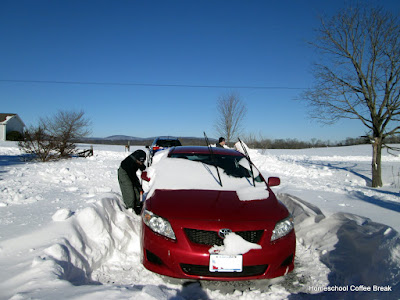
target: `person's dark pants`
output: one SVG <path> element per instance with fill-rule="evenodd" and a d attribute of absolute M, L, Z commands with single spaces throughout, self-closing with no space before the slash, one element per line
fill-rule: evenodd
<path fill-rule="evenodd" d="M 140 187 L 134 186 L 129 177 L 124 169 L 120 168 L 118 170 L 118 179 L 122 195 L 123 200 L 125 204 L 126 208 L 131 208 L 135 211 L 136 215 L 141 213 L 142 204 L 140 198 Z"/>

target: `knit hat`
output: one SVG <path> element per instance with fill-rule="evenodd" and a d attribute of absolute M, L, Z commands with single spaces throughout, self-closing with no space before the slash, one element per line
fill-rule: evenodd
<path fill-rule="evenodd" d="M 134 157 L 139 161 L 143 163 L 146 159 L 146 153 L 142 150 L 136 150 L 136 151 L 132 153 L 133 158 Z"/>

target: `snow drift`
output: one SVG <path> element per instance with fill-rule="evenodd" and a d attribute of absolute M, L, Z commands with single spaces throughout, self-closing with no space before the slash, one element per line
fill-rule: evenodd
<path fill-rule="evenodd" d="M 370 219 L 352 214 L 340 212 L 327 217 L 316 207 L 291 195 L 280 194 L 279 198 L 288 208 L 294 216 L 296 233 L 302 245 L 309 245 L 319 252 L 321 261 L 330 268 L 329 284 L 335 286 L 358 286 L 362 285 L 369 286 L 390 286 L 394 290 L 400 293 L 400 234 L 388 226 L 370 221 Z"/>
<path fill-rule="evenodd" d="M 33 236 L 42 237 L 28 243 L 33 238 L 24 236 L 2 244 L 1 255 L 2 259 L 16 252 L 24 252 L 34 254 L 30 262 L 26 261 L 23 267 L 7 280 L 0 284 L 0 295 L 14 299 L 25 299 L 25 294 L 32 298 L 49 299 L 55 289 L 63 289 L 63 296 L 74 298 L 84 290 L 84 297 L 122 297 L 145 296 L 151 299 L 155 290 L 149 286 L 154 282 L 162 282 L 162 278 L 142 268 L 139 259 L 139 239 L 138 235 L 139 217 L 123 208 L 119 198 L 104 198 L 63 220 L 54 221 Z M 390 285 L 395 292 L 399 290 L 400 238 L 397 232 L 387 226 L 375 223 L 365 218 L 350 214 L 338 213 L 326 218 L 317 208 L 288 194 L 280 194 L 279 198 L 288 206 L 295 219 L 296 228 L 300 249 L 296 258 L 298 263 L 307 268 L 303 263 L 303 255 L 308 256 L 307 250 L 313 250 L 330 271 L 324 273 L 314 284 L 323 286 L 328 285 L 346 286 L 351 285 L 376 285 L 383 286 Z M 167 299 L 177 296 L 179 289 L 175 284 L 157 291 Z M 129 282 L 114 282 L 121 276 L 116 273 L 128 274 L 123 268 L 129 268 Z M 49 231 L 59 236 L 48 241 L 42 236 Z M 125 284 L 135 288 L 129 291 L 118 286 Z M 313 293 L 313 290 L 301 289 L 296 292 Z M 106 288 L 113 281 L 115 286 Z M 223 294 L 215 299 L 224 298 Z M 108 282 L 103 281 L 108 277 Z"/>

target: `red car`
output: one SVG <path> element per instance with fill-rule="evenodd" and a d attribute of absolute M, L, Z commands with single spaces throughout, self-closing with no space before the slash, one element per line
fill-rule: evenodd
<path fill-rule="evenodd" d="M 277 200 L 270 187 L 281 184 L 278 177 L 270 177 L 267 182 L 246 156 L 234 150 L 221 148 L 193 147 L 182 146 L 170 149 L 155 155 L 153 163 L 143 178 L 149 179 L 149 187 L 143 207 L 141 233 L 142 263 L 147 269 L 160 274 L 177 278 L 211 280 L 245 280 L 273 278 L 284 275 L 293 270 L 296 241 L 292 217 L 285 206 Z"/>

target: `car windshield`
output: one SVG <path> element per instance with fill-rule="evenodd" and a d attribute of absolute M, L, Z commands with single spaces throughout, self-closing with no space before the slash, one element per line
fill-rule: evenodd
<path fill-rule="evenodd" d="M 201 162 L 208 165 L 215 165 L 224 170 L 227 175 L 240 178 L 246 177 L 250 178 L 251 176 L 252 178 L 249 161 L 245 157 L 237 155 L 214 155 L 215 163 L 210 154 L 183 153 L 172 153 L 171 156 L 173 158 L 177 158 L 188 159 L 188 160 Z M 257 171 L 255 175 L 255 181 L 261 182 L 262 180 Z"/>
<path fill-rule="evenodd" d="M 157 146 L 162 147 L 168 147 L 181 146 L 181 144 L 179 140 L 158 140 L 156 143 Z"/>

